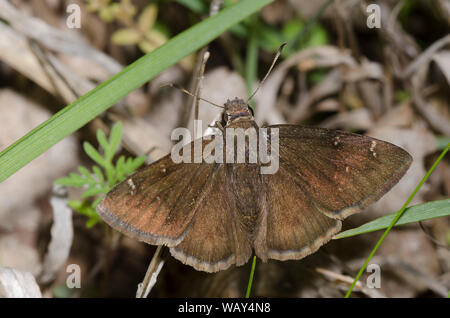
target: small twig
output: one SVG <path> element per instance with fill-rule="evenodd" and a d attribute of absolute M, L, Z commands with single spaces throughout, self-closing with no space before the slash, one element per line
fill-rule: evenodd
<path fill-rule="evenodd" d="M 200 95 L 202 86 L 202 82 L 206 66 L 207 60 L 208 60 L 210 55 L 209 51 L 206 50 L 203 55 L 198 80 L 197 91 L 196 89 L 195 95 L 196 95 L 194 107 L 194 120 L 198 120 L 199 112 L 199 101 L 201 100 Z M 194 125 L 194 134 L 195 138 L 201 137 L 201 131 L 200 135 L 198 135 L 199 132 L 195 130 L 197 130 L 197 125 Z"/>
<path fill-rule="evenodd" d="M 343 275 L 324 268 L 317 267 L 315 270 L 326 278 L 330 281 L 333 281 L 337 283 L 344 283 L 346 287 L 347 286 L 353 283 L 353 278 L 349 276 Z M 386 298 L 386 296 L 375 289 L 371 289 L 366 287 L 360 282 L 358 281 L 355 287 L 358 288 L 359 291 L 372 298 Z"/>
<path fill-rule="evenodd" d="M 66 100 L 65 96 L 61 91 L 58 85 L 57 85 L 55 77 L 58 77 L 71 92 L 75 98 L 78 98 L 79 96 L 73 87 L 69 84 L 67 80 L 57 69 L 53 63 L 49 59 L 46 52 L 45 52 L 37 41 L 33 39 L 28 39 L 30 48 L 33 53 L 37 59 L 42 69 L 45 73 L 57 96 L 59 99 Z M 48 68 L 50 67 L 56 74 L 52 74 Z"/>
<path fill-rule="evenodd" d="M 204 72 L 204 67 L 203 60 L 204 62 L 205 53 L 208 51 L 209 45 L 205 45 L 200 51 L 197 56 L 195 69 L 192 75 L 191 82 L 189 89 L 190 92 L 197 92 L 199 88 L 200 84 L 200 75 L 203 69 Z M 199 102 L 194 99 L 188 98 L 186 105 L 183 110 L 180 114 L 179 127 L 186 127 L 188 123 L 193 106 L 193 102 Z M 212 16 L 218 13 L 223 2 L 223 0 L 213 0 L 210 5 L 209 16 Z"/>
<path fill-rule="evenodd" d="M 162 245 L 159 245 L 156 250 L 148 267 L 147 271 L 143 280 L 138 286 L 136 294 L 136 298 L 146 298 L 156 281 L 156 278 L 160 271 L 164 263 L 164 260 L 161 254 L 161 251 L 163 247 Z"/>

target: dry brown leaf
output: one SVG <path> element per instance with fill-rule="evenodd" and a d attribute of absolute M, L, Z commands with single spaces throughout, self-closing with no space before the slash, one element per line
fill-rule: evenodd
<path fill-rule="evenodd" d="M 350 111 L 338 113 L 338 114 L 331 116 L 326 120 L 320 124 L 321 127 L 333 129 L 359 130 L 367 130 L 373 126 L 374 122 L 371 114 L 367 108 L 361 108 Z"/>
<path fill-rule="evenodd" d="M 277 108 L 277 97 L 279 89 L 287 73 L 290 68 L 296 66 L 303 71 L 310 70 L 315 68 L 332 67 L 340 65 L 354 65 L 355 63 L 349 52 L 340 50 L 336 47 L 330 46 L 321 46 L 307 49 L 292 56 L 275 67 L 272 73 L 262 86 L 255 98 L 257 102 L 257 106 L 255 115 L 255 119 L 258 124 L 268 123 L 269 125 L 286 123 L 286 121 Z M 303 110 L 300 112 L 303 114 Z"/>

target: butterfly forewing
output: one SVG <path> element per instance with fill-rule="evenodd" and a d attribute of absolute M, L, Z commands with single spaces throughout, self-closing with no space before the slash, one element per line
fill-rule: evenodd
<path fill-rule="evenodd" d="M 97 210 L 102 218 L 114 228 L 140 240 L 157 245 L 163 244 L 173 246 L 181 242 L 193 218 L 196 208 L 202 201 L 212 182 L 211 176 L 214 170 L 214 164 L 186 163 L 175 163 L 169 155 L 140 170 L 112 189 L 98 206 Z M 203 147 L 209 142 L 205 140 Z M 192 143 L 186 147 L 193 147 Z"/>
<path fill-rule="evenodd" d="M 369 137 L 341 131 L 310 127 L 286 125 L 276 125 L 269 128 L 279 128 L 279 166 L 288 173 L 295 183 L 320 211 L 331 217 L 341 219 L 358 212 L 377 200 L 391 188 L 404 174 L 412 162 L 412 158 L 406 151 L 392 144 Z"/>

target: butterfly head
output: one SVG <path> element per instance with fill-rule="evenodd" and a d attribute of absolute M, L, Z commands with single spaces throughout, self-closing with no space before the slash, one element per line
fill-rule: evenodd
<path fill-rule="evenodd" d="M 224 105 L 225 109 L 223 116 L 224 116 L 224 120 L 227 124 L 231 122 L 240 120 L 242 119 L 253 120 L 253 111 L 251 107 L 243 100 L 238 98 L 232 100 L 228 100 Z"/>

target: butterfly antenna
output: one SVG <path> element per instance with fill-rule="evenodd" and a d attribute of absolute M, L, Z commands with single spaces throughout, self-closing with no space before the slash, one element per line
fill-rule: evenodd
<path fill-rule="evenodd" d="M 254 97 L 256 93 L 265 81 L 271 72 L 282 51 L 284 47 L 287 43 L 285 41 L 279 48 L 277 52 L 269 69 L 264 77 L 258 86 L 252 94 L 247 100 L 247 103 Z"/>
<path fill-rule="evenodd" d="M 180 90 L 182 92 L 193 97 L 198 98 L 198 99 L 206 102 L 216 107 L 222 108 L 222 109 L 226 107 L 219 105 L 203 98 L 198 96 L 198 95 L 192 93 L 177 84 L 173 83 L 168 83 L 160 86 L 160 88 L 169 86 Z"/>

